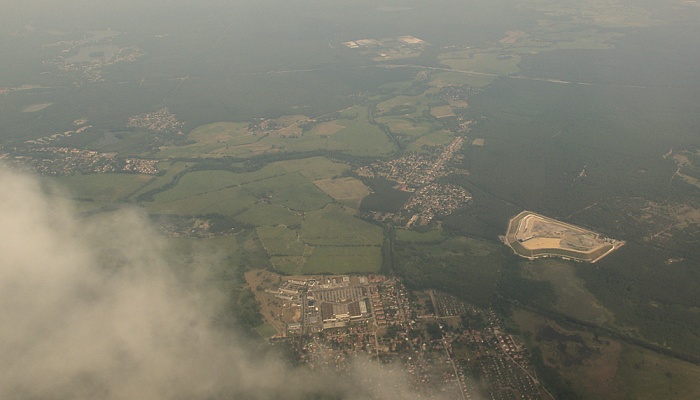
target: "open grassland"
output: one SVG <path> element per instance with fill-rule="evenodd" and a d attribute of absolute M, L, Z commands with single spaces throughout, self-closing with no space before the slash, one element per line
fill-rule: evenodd
<path fill-rule="evenodd" d="M 289 275 L 298 275 L 303 274 L 303 268 L 306 263 L 306 258 L 302 256 L 272 256 L 270 260 L 275 270 L 281 273 Z"/>
<path fill-rule="evenodd" d="M 80 199 L 103 203 L 115 202 L 124 200 L 134 193 L 138 191 L 154 179 L 152 175 L 132 174 L 93 174 L 85 175 L 75 174 L 77 175 L 64 176 L 46 179 L 63 187 L 69 196 Z"/>
<path fill-rule="evenodd" d="M 299 240 L 295 231 L 288 228 L 285 226 L 279 225 L 272 227 L 258 227 L 256 231 L 266 250 L 271 257 L 278 256 L 300 256 L 304 254 L 304 244 Z"/>
<path fill-rule="evenodd" d="M 439 56 L 440 62 L 457 71 L 466 71 L 475 72 L 497 76 L 513 74 L 519 72 L 518 65 L 520 61 L 520 57 L 516 55 L 506 55 L 495 53 L 485 52 L 481 52 L 477 50 L 465 50 L 456 52 L 444 53 Z"/>
<path fill-rule="evenodd" d="M 280 225 L 272 226 L 259 226 L 256 230 L 274 268 L 281 273 L 292 274 L 370 272 L 378 272 L 382 264 L 382 254 L 383 232 L 381 228 L 355 218 L 338 205 L 327 205 L 324 209 L 308 213 L 304 218 L 299 230 Z M 258 225 L 262 225 L 263 221 L 254 221 Z M 245 217 L 244 212 L 236 218 Z M 265 222 L 272 223 L 275 218 Z"/>
<path fill-rule="evenodd" d="M 335 121 L 322 122 L 315 125 L 311 131 L 312 134 L 319 135 L 332 135 L 346 127 L 341 124 L 334 120 Z"/>
<path fill-rule="evenodd" d="M 697 381 L 700 377 L 700 366 L 662 356 L 652 352 L 638 348 L 629 346 L 625 348 L 619 363 L 619 371 L 614 381 L 616 398 L 652 399 L 700 399 L 700 386 Z"/>
<path fill-rule="evenodd" d="M 465 254 L 477 257 L 485 257 L 498 251 L 496 245 L 492 242 L 472 238 L 457 236 L 444 241 L 441 247 L 446 253 L 446 255 L 450 253 L 455 254 Z"/>
<path fill-rule="evenodd" d="M 248 173 L 236 173 L 228 171 L 216 170 L 194 171 L 188 173 L 181 177 L 176 186 L 155 196 L 158 201 L 164 201 L 217 191 L 222 189 L 242 186 L 242 185 L 279 176 L 283 176 L 286 172 L 282 169 L 271 166 L 267 166 L 257 171 Z"/>
<path fill-rule="evenodd" d="M 50 103 L 39 103 L 30 105 L 23 108 L 22 111 L 24 113 L 28 113 L 37 112 L 45 109 L 49 107 L 54 104 L 49 102 Z"/>
<path fill-rule="evenodd" d="M 464 72 L 458 72 L 442 72 L 434 73 L 431 77 L 430 85 L 440 87 L 451 84 L 463 84 L 478 88 L 486 87 L 487 86 L 494 81 L 495 77 L 489 74 L 485 74 Z"/>
<path fill-rule="evenodd" d="M 529 311 L 515 309 L 512 318 L 518 329 L 528 340 L 527 346 L 541 354 L 541 362 L 536 364 L 538 376 L 555 396 L 561 396 L 566 387 L 582 395 L 584 399 L 615 398 L 611 396 L 615 389 L 615 379 L 619 372 L 619 360 L 625 345 L 620 342 L 606 338 L 597 340 L 593 334 L 583 331 L 565 329 L 554 322 Z"/>
<path fill-rule="evenodd" d="M 350 154 L 361 156 L 380 156 L 389 154 L 396 150 L 395 146 L 381 129 L 369 122 L 368 111 L 366 107 L 362 106 L 355 106 L 343 112 L 343 115 L 352 115 L 354 119 L 339 119 L 338 122 L 346 127 L 336 133 L 329 139 L 344 146 L 344 150 Z"/>
<path fill-rule="evenodd" d="M 319 246 L 315 247 L 307 262 L 300 271 L 305 274 L 324 273 L 338 274 L 351 273 L 378 273 L 381 267 L 382 263 L 381 245 L 370 245 L 368 246 L 353 247 L 341 246 Z"/>
<path fill-rule="evenodd" d="M 151 190 L 158 189 L 171 182 L 174 176 L 183 171 L 188 167 L 188 163 L 183 162 L 163 161 L 156 164 L 156 168 L 160 171 L 165 171 L 163 175 L 155 176 L 150 182 L 134 193 L 134 197 Z"/>
<path fill-rule="evenodd" d="M 455 115 L 453 111 L 452 112 L 452 107 L 448 105 L 444 106 L 432 107 L 430 110 L 431 115 L 437 118 L 441 118 L 453 116 Z"/>
<path fill-rule="evenodd" d="M 324 157 L 310 157 L 310 158 L 282 161 L 273 163 L 273 165 L 281 167 L 290 172 L 296 172 L 313 181 L 320 179 L 332 178 L 340 175 L 349 169 L 348 165 L 331 161 Z"/>
<path fill-rule="evenodd" d="M 294 210 L 307 211 L 320 209 L 332 200 L 299 172 L 288 170 L 278 165 L 269 165 L 257 171 L 246 173 L 238 173 L 216 170 L 196 171 L 185 174 L 174 187 L 156 194 L 153 202 L 145 202 L 144 206 L 155 211 L 161 209 L 166 212 L 189 215 L 200 213 L 215 212 L 231 215 L 247 210 L 257 202 L 262 202 Z M 311 165 L 312 169 L 315 164 L 322 166 L 330 162 L 324 159 L 319 159 Z M 308 173 L 313 176 L 324 175 Z M 338 169 L 344 166 L 340 163 Z"/>
<path fill-rule="evenodd" d="M 429 109 L 429 102 L 424 93 L 417 96 L 413 96 L 399 95 L 378 104 L 376 108 L 378 116 L 398 116 L 418 118 L 422 117 Z"/>
<path fill-rule="evenodd" d="M 500 52 L 505 52 L 509 54 L 530 54 L 537 52 L 570 49 L 585 49 L 592 50 L 613 48 L 613 39 L 620 36 L 619 33 L 608 31 L 599 31 L 593 28 L 572 30 L 572 25 L 566 23 L 556 24 L 550 22 L 542 29 L 529 34 L 522 32 L 518 35 L 511 35 L 501 39 L 497 45 L 487 50 L 489 51 Z"/>
<path fill-rule="evenodd" d="M 443 129 L 442 124 L 434 119 L 455 116 L 451 106 L 438 103 L 429 97 L 436 93 L 445 84 L 435 81 L 435 87 L 429 89 L 418 95 L 412 96 L 400 95 L 378 104 L 375 118 L 377 122 L 385 125 L 406 144 L 409 150 L 420 152 L 425 151 L 424 146 L 440 146 L 448 143 L 453 139 L 453 135 L 448 131 Z"/>
<path fill-rule="evenodd" d="M 652 26 L 660 22 L 653 18 L 651 12 L 645 8 L 619 3 L 609 3 L 602 0 L 593 0 L 577 3 L 554 3 L 540 0 L 532 2 L 519 2 L 523 7 L 559 17 L 555 19 L 543 19 L 539 21 L 539 28 L 547 32 L 544 28 L 550 27 L 549 32 L 571 31 L 575 26 L 597 26 L 605 28 L 622 28 Z M 575 34 L 578 30 L 572 30 Z"/>
<path fill-rule="evenodd" d="M 267 226 L 284 225 L 288 226 L 301 225 L 302 219 L 299 212 L 292 211 L 285 207 L 279 205 L 257 202 L 247 206 L 244 211 L 235 215 L 235 219 L 244 223 L 255 226 Z"/>
<path fill-rule="evenodd" d="M 405 242 L 428 243 L 442 243 L 446 238 L 444 232 L 440 229 L 434 229 L 427 232 L 419 232 L 414 230 L 402 229 L 396 229 L 396 239 Z"/>
<path fill-rule="evenodd" d="M 440 130 L 433 132 L 429 133 L 418 138 L 414 141 L 410 142 L 407 148 L 409 150 L 419 152 L 425 151 L 424 146 L 430 147 L 439 146 L 443 146 L 447 145 L 453 141 L 455 137 L 453 133 L 449 131 L 445 130 Z"/>
<path fill-rule="evenodd" d="M 180 197 L 171 197 L 167 191 L 155 196 L 154 201 L 142 203 L 150 212 L 179 214 L 180 215 L 193 215 L 215 213 L 226 215 L 233 215 L 243 211 L 248 207 L 256 202 L 256 199 L 253 197 L 241 187 L 231 187 L 195 194 L 188 195 Z"/>
<path fill-rule="evenodd" d="M 228 122 L 220 122 L 201 126 L 193 130 L 187 138 L 195 142 L 186 145 L 163 147 L 154 155 L 159 158 L 174 157 L 191 157 L 198 158 L 230 156 L 243 158 L 282 152 L 299 152 L 319 150 L 341 151 L 352 155 L 363 156 L 381 156 L 389 154 L 396 150 L 391 141 L 381 129 L 369 121 L 367 108 L 363 106 L 354 106 L 345 110 L 334 120 L 326 121 L 316 125 L 308 132 L 304 132 L 299 123 L 309 121 L 308 117 L 300 115 L 285 116 L 272 120 L 274 129 L 260 130 L 250 130 L 247 124 Z"/>
<path fill-rule="evenodd" d="M 222 144 L 231 145 L 239 145 L 253 142 L 258 138 L 253 133 L 249 132 L 247 123 L 225 122 L 219 122 L 201 126 L 196 128 L 189 133 L 188 138 L 196 142 L 201 145 L 218 145 Z"/>
<path fill-rule="evenodd" d="M 429 121 L 418 121 L 417 119 L 410 116 L 396 116 L 392 115 L 390 116 L 379 116 L 375 118 L 376 122 L 387 125 L 394 133 L 413 139 L 420 137 L 427 134 L 433 130 L 434 128 L 433 124 Z"/>
<path fill-rule="evenodd" d="M 299 211 L 311 211 L 320 209 L 332 201 L 327 195 L 299 173 L 293 172 L 278 176 L 274 176 L 267 179 L 260 180 L 246 184 L 243 186 L 247 192 L 256 198 Z"/>
<path fill-rule="evenodd" d="M 330 179 L 322 179 L 314 181 L 314 184 L 335 200 L 343 204 L 345 204 L 358 210 L 362 199 L 370 193 L 369 188 L 361 181 L 352 177 L 344 177 L 346 178 Z"/>
<path fill-rule="evenodd" d="M 271 256 L 271 262 L 275 270 L 286 275 L 301 275 L 316 274 L 375 273 L 379 272 L 382 262 L 381 246 L 348 247 L 344 246 L 321 246 L 313 247 L 307 246 L 304 256 Z"/>
<path fill-rule="evenodd" d="M 261 337 L 266 339 L 272 337 L 277 334 L 277 330 L 274 326 L 267 322 L 255 328 L 255 330 L 258 334 Z"/>
<path fill-rule="evenodd" d="M 545 260 L 537 260 L 532 263 L 523 263 L 523 272 L 526 278 L 550 282 L 554 288 L 556 299 L 552 308 L 562 313 L 578 319 L 601 325 L 613 322 L 614 318 L 613 314 L 602 306 L 596 298 L 586 289 L 584 280 L 576 276 L 575 266 L 568 262 L 562 260 L 549 259 Z"/>
<path fill-rule="evenodd" d="M 397 239 L 395 243 L 394 266 L 397 274 L 403 277 L 409 287 L 418 289 L 438 287 L 467 301 L 476 304 L 488 304 L 494 295 L 504 262 L 498 244 L 465 237 L 455 237 L 436 242 L 439 237 L 436 233 L 414 234 L 397 230 Z"/>
<path fill-rule="evenodd" d="M 556 375 L 549 372 L 545 383 L 552 389 L 552 383 L 556 386 L 566 382 L 584 399 L 616 398 L 623 399 L 696 399 L 700 394 L 700 388 L 697 384 L 697 380 L 700 375 L 700 366 L 671 358 L 609 338 L 596 336 L 589 332 L 564 328 L 553 321 L 528 311 L 517 309 L 513 311 L 513 320 L 525 337 L 530 337 L 528 347 L 540 350 L 545 365 L 556 370 Z M 540 379 L 546 379 L 539 372 Z"/>
<path fill-rule="evenodd" d="M 311 212 L 307 214 L 301 229 L 301 237 L 304 242 L 312 245 L 331 246 L 356 246 L 381 245 L 384 239 L 382 228 L 354 217 L 346 211 L 340 206 L 331 204 L 320 210 Z"/>
<path fill-rule="evenodd" d="M 211 281 L 226 292 L 240 290 L 241 282 L 236 273 L 238 269 L 247 267 L 244 256 L 245 250 L 242 241 L 243 237 L 236 235 L 221 236 L 201 239 L 197 238 L 173 238 L 169 237 L 164 239 L 167 251 L 164 251 L 174 271 L 187 280 L 198 274 L 205 273 L 209 276 L 221 277 L 221 279 Z M 247 257 L 253 260 L 254 257 Z M 199 279 L 204 275 L 199 275 Z"/>

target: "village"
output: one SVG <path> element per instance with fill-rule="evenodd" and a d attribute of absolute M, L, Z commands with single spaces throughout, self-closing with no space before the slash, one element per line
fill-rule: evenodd
<path fill-rule="evenodd" d="M 405 371 L 405 383 L 428 399 L 444 395 L 448 398 L 471 399 L 486 397 L 494 399 L 536 399 L 547 398 L 535 375 L 528 351 L 520 339 L 507 333 L 494 311 L 471 306 L 450 295 L 432 290 L 417 292 L 409 291 L 398 278 L 375 275 L 361 276 L 321 276 L 283 277 L 267 271 L 259 270 L 246 272 L 246 279 L 251 286 L 267 323 L 275 328 L 276 333 L 269 339 L 274 343 L 285 343 L 293 349 L 298 361 L 313 369 L 346 370 L 356 358 L 371 359 L 388 368 Z"/>
<path fill-rule="evenodd" d="M 94 127 L 88 124 L 87 119 L 77 119 L 72 123 L 76 128 L 25 141 L 21 147 L 13 149 L 12 153 L 0 153 L 0 159 L 16 169 L 32 171 L 40 174 L 53 176 L 94 173 L 135 173 L 149 175 L 155 175 L 160 172 L 156 166 L 158 161 L 153 159 L 145 159 L 132 157 L 124 158 L 117 157 L 117 153 L 109 153 L 60 145 L 67 140 L 75 139 L 79 136 L 89 133 Z M 128 117 L 127 128 L 147 130 L 153 143 L 169 143 L 184 137 L 182 129 L 184 125 L 169 109 L 164 107 L 154 112 Z"/>
<path fill-rule="evenodd" d="M 394 188 L 413 194 L 397 214 L 389 213 L 375 213 L 372 218 L 383 221 L 404 222 L 407 229 L 415 225 L 427 225 L 438 215 L 447 215 L 471 202 L 472 195 L 465 189 L 457 185 L 439 182 L 440 178 L 456 173 L 467 173 L 451 166 L 450 162 L 460 151 L 466 139 L 462 136 L 456 136 L 448 146 L 438 148 L 426 153 L 410 153 L 399 158 L 384 162 L 380 161 L 359 168 L 356 172 L 360 177 L 375 178 L 383 178 L 397 183 Z"/>
<path fill-rule="evenodd" d="M 156 166 L 158 160 L 131 158 L 117 158 L 114 153 L 103 153 L 95 151 L 74 148 L 49 146 L 34 148 L 21 154 L 0 153 L 0 159 L 15 169 L 32 171 L 40 174 L 52 176 L 69 175 L 76 173 L 136 173 L 150 175 L 156 175 L 159 171 Z"/>

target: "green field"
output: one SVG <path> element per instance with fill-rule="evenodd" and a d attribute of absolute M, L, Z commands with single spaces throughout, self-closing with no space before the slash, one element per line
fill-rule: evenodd
<path fill-rule="evenodd" d="M 545 364 L 551 368 L 547 376 L 550 391 L 567 387 L 572 389 L 585 400 L 591 400 L 604 398 L 627 399 L 695 399 L 700 393 L 696 380 L 700 374 L 700 366 L 667 357 L 606 337 L 599 337 L 586 331 L 564 328 L 555 322 L 528 311 L 516 310 L 513 314 L 513 319 L 522 335 L 527 338 L 528 346 L 541 354 Z M 542 371 L 538 371 L 538 375 L 542 379 Z"/>
<path fill-rule="evenodd" d="M 285 170 L 291 172 L 297 172 L 310 180 L 314 181 L 320 179 L 332 178 L 340 175 L 349 169 L 348 165 L 331 161 L 324 157 L 311 157 L 307 158 L 284 161 L 274 163 L 271 165 L 280 166 Z"/>
<path fill-rule="evenodd" d="M 272 227 L 258 227 L 256 231 L 266 250 L 271 257 L 282 256 L 302 256 L 304 253 L 304 249 L 305 245 L 299 240 L 295 231 L 288 228 L 285 226 L 280 225 Z"/>
<path fill-rule="evenodd" d="M 275 270 L 281 273 L 291 275 L 298 275 L 304 273 L 304 267 L 307 261 L 305 257 L 301 256 L 276 256 L 270 258 L 271 263 Z"/>
<path fill-rule="evenodd" d="M 478 74 L 466 72 L 441 72 L 432 74 L 432 79 L 430 83 L 432 85 L 440 87 L 450 84 L 463 84 L 478 88 L 486 87 L 494 81 L 494 77 L 490 75 Z"/>
<path fill-rule="evenodd" d="M 600 303 L 585 287 L 585 281 L 575 275 L 577 265 L 561 260 L 546 259 L 535 261 L 531 263 L 522 263 L 525 277 L 538 280 L 551 282 L 555 290 L 556 302 L 550 306 L 555 310 L 578 319 L 601 325 L 612 323 L 614 319 L 613 314 L 604 307 Z"/>
<path fill-rule="evenodd" d="M 383 232 L 381 227 L 369 223 L 356 218 L 343 209 L 342 206 L 334 205 L 328 205 L 324 209 L 313 212 L 307 214 L 301 229 L 301 237 L 304 242 L 313 245 L 340 246 L 365 246 L 370 245 L 379 246 L 383 241 Z"/>
<path fill-rule="evenodd" d="M 362 199 L 367 196 L 370 192 L 369 188 L 361 181 L 352 177 L 344 177 L 346 178 L 330 179 L 322 179 L 314 181 L 314 184 L 339 203 L 346 205 L 355 209 L 359 209 Z"/>
<path fill-rule="evenodd" d="M 315 247 L 305 266 L 303 267 L 302 272 L 306 274 L 323 273 L 339 274 L 350 273 L 378 273 L 381 267 L 382 261 L 381 247 L 378 245 L 371 245 L 369 246 L 354 247 L 336 246 L 319 246 Z"/>
<path fill-rule="evenodd" d="M 419 232 L 414 230 L 402 229 L 396 229 L 396 239 L 403 242 L 428 243 L 443 243 L 446 237 L 444 233 L 441 229 L 434 229 L 427 232 Z"/>
<path fill-rule="evenodd" d="M 163 161 L 155 164 L 159 171 L 165 171 L 164 175 L 157 176 L 146 185 L 144 186 L 138 191 L 134 193 L 133 198 L 148 191 L 158 189 L 171 182 L 175 175 L 185 170 L 190 164 L 183 162 Z"/>
<path fill-rule="evenodd" d="M 383 232 L 381 228 L 358 219 L 341 206 L 330 204 L 320 210 L 307 213 L 300 224 L 294 220 L 296 226 L 302 225 L 299 230 L 281 225 L 283 219 L 273 218 L 268 221 L 255 215 L 247 216 L 248 211 L 235 217 L 259 225 L 256 231 L 275 269 L 282 273 L 294 275 L 299 274 L 328 273 L 378 272 L 382 264 L 382 254 Z M 278 219 L 280 225 L 270 226 L 259 226 L 266 222 L 271 222 Z"/>
<path fill-rule="evenodd" d="M 287 225 L 285 226 L 301 225 L 302 218 L 298 212 L 291 211 L 285 207 L 274 204 L 267 204 L 258 202 L 253 204 L 248 205 L 243 212 L 236 214 L 235 218 L 244 223 L 254 226 L 264 226 Z"/>
<path fill-rule="evenodd" d="M 677 360 L 672 359 L 635 347 L 626 347 L 622 354 L 619 365 L 619 371 L 615 379 L 615 397 L 645 400 L 651 400 L 664 398 L 683 399 L 695 399 L 700 398 L 700 386 L 697 381 L 700 376 L 700 366 Z"/>
<path fill-rule="evenodd" d="M 431 132 L 424 135 L 409 143 L 406 150 L 417 152 L 425 151 L 424 146 L 430 147 L 439 146 L 444 146 L 450 143 L 455 137 L 453 133 L 444 129 L 439 131 Z"/>
<path fill-rule="evenodd" d="M 232 215 L 250 209 L 255 203 L 260 201 L 292 210 L 307 211 L 320 209 L 332 200 L 308 179 L 292 168 L 286 169 L 279 165 L 269 165 L 255 172 L 241 173 L 217 170 L 195 171 L 183 175 L 174 187 L 156 194 L 153 201 L 143 203 L 146 208 L 179 214 L 192 215 L 211 212 Z M 320 157 L 310 164 L 310 168 L 317 166 L 323 167 L 328 161 Z M 327 175 L 323 173 L 312 174 L 307 171 L 310 176 Z M 338 163 L 338 171 L 344 166 Z"/>
<path fill-rule="evenodd" d="M 276 329 L 271 325 L 269 323 L 265 323 L 255 328 L 255 331 L 263 338 L 269 338 L 273 336 L 277 333 Z"/>
<path fill-rule="evenodd" d="M 46 179 L 63 187 L 71 197 L 103 203 L 108 203 L 117 202 L 125 200 L 143 187 L 147 185 L 155 178 L 151 175 L 133 174 L 97 174 L 83 175 L 78 174 L 74 175 Z"/>
<path fill-rule="evenodd" d="M 369 122 L 367 108 L 362 106 L 355 106 L 343 112 L 343 115 L 353 116 L 353 119 L 342 119 L 337 121 L 346 127 L 332 135 L 331 139 L 343 145 L 348 153 L 357 156 L 385 156 L 390 154 L 397 149 L 384 132 L 378 127 Z"/>
<path fill-rule="evenodd" d="M 155 201 L 143 203 L 144 207 L 152 212 L 166 213 L 170 213 L 182 215 L 195 215 L 211 213 L 216 213 L 226 215 L 233 215 L 243 211 L 256 202 L 256 199 L 241 187 L 234 187 L 220 189 L 178 197 L 171 196 L 167 191 L 155 196 Z"/>
<path fill-rule="evenodd" d="M 239 145 L 251 143 L 257 140 L 256 136 L 247 131 L 248 123 L 224 122 L 219 122 L 201 126 L 194 129 L 188 134 L 188 138 L 195 141 L 200 145 L 211 144 L 218 145 L 222 144 L 227 145 Z"/>
<path fill-rule="evenodd" d="M 331 151 L 338 151 L 357 156 L 384 156 L 396 150 L 394 145 L 382 130 L 368 121 L 368 112 L 366 106 L 354 106 L 345 110 L 334 120 L 318 126 L 309 132 L 303 132 L 296 122 L 308 120 L 306 116 L 291 116 L 275 119 L 281 128 L 264 131 L 249 131 L 247 124 L 231 122 L 221 122 L 199 126 L 188 135 L 188 139 L 195 142 L 187 145 L 162 147 L 154 156 L 158 158 L 179 157 L 200 158 L 229 156 L 243 158 L 286 152 L 302 152 L 326 150 Z M 328 127 L 332 123 L 335 128 L 329 130 L 320 126 Z"/>
<path fill-rule="evenodd" d="M 439 288 L 474 304 L 488 304 L 496 292 L 505 261 L 497 244 L 459 236 L 445 239 L 435 242 L 440 236 L 432 233 L 420 234 L 425 236 L 419 236 L 398 231 L 394 255 L 395 259 L 394 266 L 395 272 L 404 279 L 409 287 L 418 289 Z"/>
<path fill-rule="evenodd" d="M 418 122 L 417 119 L 424 120 L 423 116 L 418 117 L 406 116 L 397 116 L 392 115 L 388 116 L 379 116 L 374 119 L 379 123 L 386 124 L 393 132 L 414 140 L 417 138 L 430 133 L 434 128 L 433 124 L 428 121 L 424 121 Z"/>
<path fill-rule="evenodd" d="M 256 198 L 260 199 L 298 211 L 311 211 L 320 209 L 333 200 L 327 196 L 327 195 L 301 174 L 296 172 L 292 172 L 283 175 L 271 177 L 246 184 L 243 186 L 248 193 Z"/>
<path fill-rule="evenodd" d="M 377 114 L 381 116 L 395 116 L 417 118 L 423 117 L 424 113 L 429 111 L 429 100 L 422 94 L 417 96 L 410 96 L 400 95 L 380 103 L 377 106 Z"/>
<path fill-rule="evenodd" d="M 478 72 L 483 74 L 496 76 L 513 74 L 519 72 L 518 65 L 520 61 L 520 57 L 515 55 L 481 52 L 477 50 L 467 50 L 458 52 L 444 53 L 439 56 L 440 61 L 451 68 L 460 71 Z"/>

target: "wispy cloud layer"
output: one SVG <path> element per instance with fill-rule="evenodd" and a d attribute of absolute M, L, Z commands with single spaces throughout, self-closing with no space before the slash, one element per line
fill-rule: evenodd
<path fill-rule="evenodd" d="M 225 297 L 200 282 L 184 282 L 173 275 L 165 243 L 149 227 L 146 217 L 136 210 L 124 210 L 89 218 L 77 217 L 69 203 L 46 194 L 36 179 L 0 169 L 0 344 L 0 399 L 181 399 L 226 398 L 266 399 L 277 398 L 411 398 L 412 394 L 395 375 L 369 362 L 357 363 L 343 378 L 332 372 L 314 372 L 302 367 L 291 367 L 272 352 L 257 352 L 232 332 L 213 328 L 211 321 L 225 303 Z M 195 263 L 185 266 L 191 270 L 207 270 L 206 258 L 195 258 Z"/>

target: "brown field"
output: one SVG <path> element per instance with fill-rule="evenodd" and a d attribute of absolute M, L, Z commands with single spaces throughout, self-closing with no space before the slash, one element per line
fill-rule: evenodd
<path fill-rule="evenodd" d="M 485 144 L 485 139 L 481 138 L 477 138 L 472 141 L 472 145 L 477 146 L 484 146 Z"/>
<path fill-rule="evenodd" d="M 561 247 L 561 239 L 555 238 L 550 238 L 543 237 L 539 238 L 533 238 L 528 240 L 526 244 L 524 242 L 523 246 L 531 250 L 535 250 L 551 248 L 556 248 Z"/>

